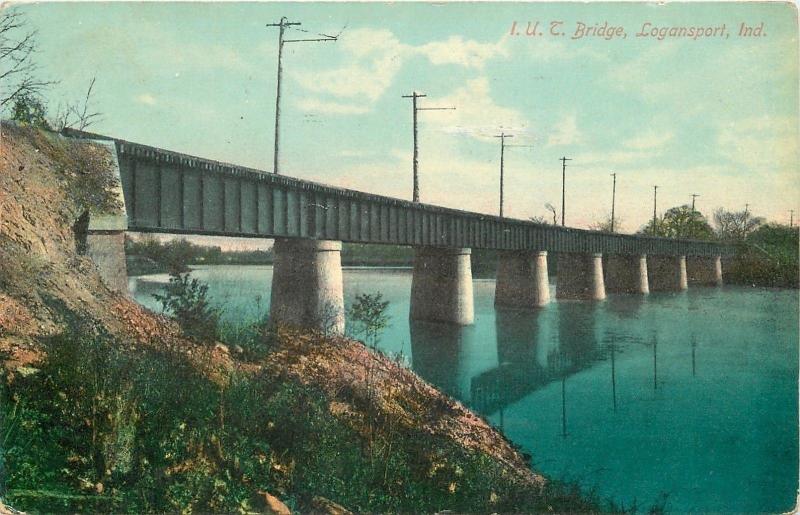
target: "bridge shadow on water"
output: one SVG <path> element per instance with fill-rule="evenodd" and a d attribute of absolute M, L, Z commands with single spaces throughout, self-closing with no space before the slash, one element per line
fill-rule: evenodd
<path fill-rule="evenodd" d="M 598 346 L 597 329 L 597 304 L 580 302 L 561 302 L 550 311 L 546 310 L 531 312 L 498 309 L 496 315 L 496 341 L 500 365 L 496 368 L 473 377 L 471 383 L 471 407 L 485 415 L 500 412 L 512 404 L 555 381 L 562 381 L 588 367 L 602 358 L 602 349 Z"/>
<path fill-rule="evenodd" d="M 627 341 L 639 341 L 640 338 L 614 332 L 612 328 L 598 328 L 599 310 L 607 310 L 621 318 L 637 318 L 643 301 L 635 296 L 621 299 L 606 303 L 572 302 L 559 302 L 541 310 L 529 311 L 500 308 L 494 308 L 494 335 L 477 335 L 473 327 L 415 321 L 410 321 L 410 330 L 412 353 L 412 367 L 419 375 L 446 393 L 460 400 L 478 412 L 487 416 L 500 411 L 537 390 L 557 381 L 566 380 L 571 376 L 599 362 L 607 360 L 613 348 Z M 489 362 L 488 344 L 496 348 L 496 361 Z"/>
<path fill-rule="evenodd" d="M 552 382 L 577 373 L 605 357 L 605 350 L 597 336 L 597 309 L 605 309 L 596 303 L 578 302 L 561 302 L 541 310 L 529 311 L 495 308 L 495 339 L 491 343 L 476 335 L 473 327 L 410 320 L 412 367 L 419 375 L 446 393 L 460 400 L 483 415 L 494 413 Z M 637 304 L 623 303 L 616 308 L 630 316 L 635 316 Z M 486 344 L 495 345 L 497 359 L 492 363 L 488 363 Z M 484 363 L 475 363 L 474 349 L 482 346 Z"/>
<path fill-rule="evenodd" d="M 597 365 L 608 368 L 608 380 L 603 382 L 603 388 L 607 387 L 615 411 L 617 407 L 617 361 L 627 352 L 647 348 L 652 355 L 651 385 L 659 391 L 660 380 L 657 375 L 659 328 L 651 311 L 644 309 L 647 299 L 640 295 L 613 295 L 603 302 L 561 301 L 535 311 L 493 307 L 494 331 L 477 332 L 475 327 L 410 320 L 410 331 L 413 369 L 423 378 L 484 416 L 499 414 L 502 425 L 504 409 L 539 390 L 559 381 L 563 392 L 571 377 Z M 663 301 L 684 305 L 687 299 L 665 296 Z M 692 334 L 691 360 L 694 366 L 694 338 Z M 561 403 L 568 402 L 563 393 Z"/>

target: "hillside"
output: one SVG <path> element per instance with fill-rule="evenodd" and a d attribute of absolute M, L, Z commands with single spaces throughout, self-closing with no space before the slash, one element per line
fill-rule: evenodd
<path fill-rule="evenodd" d="M 95 191 L 108 183 L 105 149 L 73 142 L 52 134 L 3 123 L 0 159 L 0 352 L 3 378 L 0 410 L 4 449 L 0 472 L 0 498 L 19 509 L 51 511 L 265 511 L 281 506 L 273 494 L 295 510 L 336 512 L 344 506 L 355 511 L 500 511 L 593 510 L 598 506 L 532 472 L 523 456 L 487 423 L 404 368 L 355 341 L 282 329 L 257 333 L 267 351 L 257 356 L 231 351 L 221 342 L 196 342 L 184 336 L 177 324 L 106 288 L 89 258 L 79 255 L 74 225 L 87 209 L 96 210 L 106 199 Z"/>

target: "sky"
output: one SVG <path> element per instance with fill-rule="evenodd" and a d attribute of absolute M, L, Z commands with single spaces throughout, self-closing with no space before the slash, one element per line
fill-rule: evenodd
<path fill-rule="evenodd" d="M 50 105 L 78 100 L 96 75 L 94 106 L 104 116 L 90 130 L 144 144 L 272 171 L 278 29 L 265 26 L 285 16 L 307 32 L 288 30 L 285 37 L 295 39 L 341 33 L 337 42 L 288 43 L 284 45 L 280 167 L 282 174 L 379 194 L 410 199 L 412 188 L 412 108 L 403 95 L 416 91 L 429 95 L 419 101 L 421 107 L 457 107 L 454 111 L 419 112 L 420 189 L 423 202 L 496 215 L 499 200 L 500 130 L 515 135 L 505 153 L 505 215 L 511 217 L 550 216 L 546 203 L 561 211 L 561 156 L 569 157 L 566 173 L 566 225 L 586 228 L 611 213 L 612 172 L 617 173 L 616 214 L 622 231 L 635 232 L 653 216 L 653 185 L 658 185 L 658 211 L 689 202 L 698 193 L 697 208 L 710 218 L 717 207 L 751 212 L 787 224 L 791 208 L 800 214 L 797 11 L 791 2 L 655 4 L 635 3 L 226 3 L 40 3 L 19 5 L 39 34 L 41 74 L 61 80 L 47 95 Z M 646 22 L 652 27 L 727 27 L 719 37 L 679 38 L 636 37 Z M 573 37 L 578 24 L 620 26 L 626 37 Z M 740 23 L 762 28 L 760 36 L 739 37 Z M 526 27 L 537 22 L 540 35 L 526 36 Z"/>

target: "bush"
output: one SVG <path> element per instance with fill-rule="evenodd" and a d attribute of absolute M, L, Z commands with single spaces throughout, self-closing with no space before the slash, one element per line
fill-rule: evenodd
<path fill-rule="evenodd" d="M 202 377 L 180 357 L 170 354 L 136 354 L 120 351 L 122 347 L 105 336 L 89 336 L 85 329 L 62 334 L 49 342 L 47 357 L 37 372 L 4 382 L 2 408 L 5 422 L 3 451 L 7 470 L 8 498 L 17 506 L 26 510 L 107 511 L 161 512 L 186 510 L 228 512 L 248 507 L 255 488 L 270 489 L 269 461 L 257 458 L 269 455 L 269 445 L 258 435 L 264 426 L 261 408 L 246 380 L 236 378 L 224 389 Z"/>
<path fill-rule="evenodd" d="M 363 338 L 365 343 L 371 348 L 375 350 L 379 341 L 380 333 L 385 329 L 389 322 L 389 318 L 386 314 L 386 310 L 389 304 L 388 300 L 383 302 L 381 293 L 373 294 L 358 294 L 349 311 L 349 317 L 351 321 L 351 332 L 354 336 Z"/>
<path fill-rule="evenodd" d="M 47 353 L 39 369 L 13 375 L 0 383 L 0 412 L 5 420 L 2 451 L 7 468 L 7 498 L 20 509 L 41 511 L 230 512 L 259 510 L 255 493 L 268 490 L 299 511 L 309 511 L 313 496 L 323 496 L 358 512 L 509 511 L 594 511 L 601 505 L 585 497 L 574 487 L 551 483 L 542 489 L 510 480 L 505 467 L 482 453 L 464 449 L 451 440 L 397 427 L 390 414 L 377 412 L 378 429 L 368 441 L 353 391 L 342 391 L 330 398 L 320 389 L 291 380 L 281 373 L 232 374 L 224 385 L 216 384 L 195 370 L 180 354 L 128 350 L 110 337 L 79 321 L 73 328 L 47 342 Z M 355 407 L 351 415 L 333 416 L 330 407 L 332 400 Z"/>
<path fill-rule="evenodd" d="M 219 310 L 211 306 L 208 297 L 208 285 L 202 283 L 197 279 L 190 279 L 188 273 L 172 273 L 163 294 L 152 294 L 161 303 L 163 310 L 173 315 L 187 336 L 202 342 L 212 342 L 218 338 L 218 326 L 220 314 Z"/>
<path fill-rule="evenodd" d="M 773 287 L 780 287 L 799 288 L 798 267 L 798 229 L 769 223 L 760 227 L 749 235 L 745 243 L 739 245 L 736 256 L 724 272 L 726 281 L 731 283 Z"/>
<path fill-rule="evenodd" d="M 247 361 L 256 362 L 265 358 L 273 348 L 274 344 L 274 335 L 271 331 L 272 327 L 267 317 L 263 317 L 261 320 L 247 324 L 240 324 L 229 322 L 221 322 L 219 328 L 219 339 L 226 344 L 236 350 L 240 349 L 240 354 L 239 358 Z"/>
<path fill-rule="evenodd" d="M 35 127 L 50 130 L 52 130 L 47 120 L 47 111 L 43 100 L 39 96 L 27 93 L 16 96 L 11 112 L 11 119 L 18 122 L 34 126 Z"/>

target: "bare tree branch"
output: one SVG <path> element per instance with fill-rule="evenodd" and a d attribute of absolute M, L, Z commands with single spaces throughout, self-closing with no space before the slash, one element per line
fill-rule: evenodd
<path fill-rule="evenodd" d="M 4 9 L 0 14 L 0 108 L 4 107 L 20 96 L 27 95 L 37 95 L 49 87 L 58 82 L 37 77 L 38 66 L 32 58 L 37 51 L 37 31 L 29 28 L 28 22 L 23 13 L 15 8 Z"/>
<path fill-rule="evenodd" d="M 59 110 L 53 122 L 54 127 L 59 131 L 65 128 L 76 128 L 79 130 L 84 130 L 101 119 L 101 113 L 91 110 L 90 106 L 96 80 L 96 75 L 91 80 L 89 86 L 83 99 L 82 103 L 68 104 L 64 107 L 59 106 Z"/>

